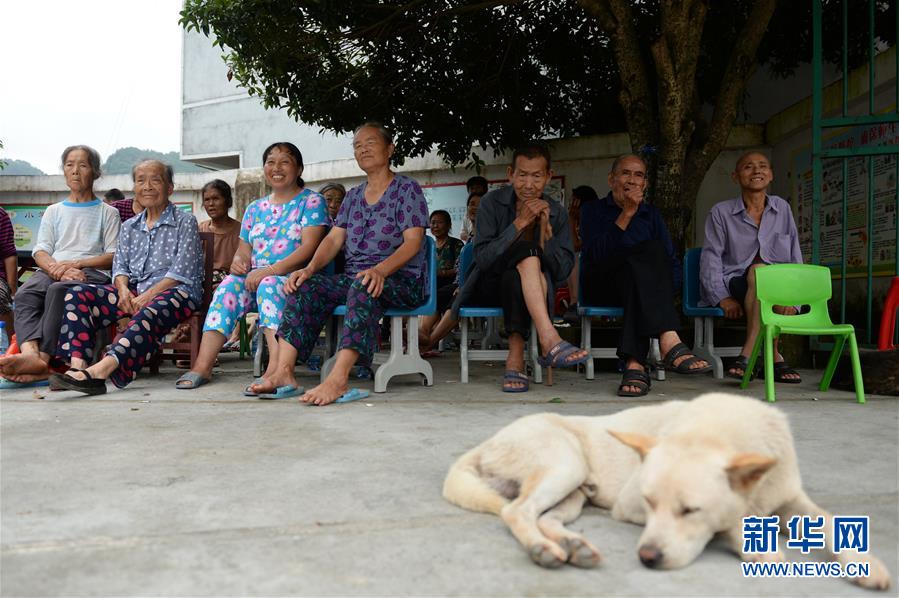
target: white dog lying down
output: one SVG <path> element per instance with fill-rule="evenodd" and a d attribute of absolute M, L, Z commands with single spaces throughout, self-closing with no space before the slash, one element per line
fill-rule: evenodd
<path fill-rule="evenodd" d="M 675 401 L 630 409 L 605 417 L 568 417 L 547 413 L 522 417 L 459 458 L 450 469 L 442 491 L 446 500 L 469 510 L 499 514 L 536 563 L 549 568 L 567 563 L 582 567 L 595 567 L 601 559 L 598 550 L 582 536 L 564 527 L 578 517 L 585 501 L 611 510 L 614 518 L 647 526 L 639 540 L 638 557 L 649 568 L 678 569 L 692 562 L 716 534 L 722 534 L 728 546 L 739 555 L 743 550 L 743 516 L 779 515 L 782 532 L 793 515 L 825 516 L 827 556 L 842 563 L 869 562 L 869 577 L 851 579 L 863 587 L 884 590 L 890 586 L 889 570 L 874 556 L 845 550 L 832 554 L 831 515 L 812 502 L 803 490 L 791 433 L 784 413 L 755 399 L 714 392 L 690 401 Z M 743 555 L 744 559 L 785 560 L 783 547 L 774 554 Z"/>

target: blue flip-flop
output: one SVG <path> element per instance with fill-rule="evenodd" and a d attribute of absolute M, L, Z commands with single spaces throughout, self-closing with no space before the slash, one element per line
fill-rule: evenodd
<path fill-rule="evenodd" d="M 256 393 L 250 390 L 251 386 L 264 383 L 265 381 L 264 377 L 258 377 L 249 385 L 245 389 L 243 393 L 244 396 L 253 397 L 257 397 L 259 393 Z"/>
<path fill-rule="evenodd" d="M 260 399 L 264 399 L 273 400 L 290 398 L 300 396 L 305 393 L 305 389 L 303 387 L 299 387 L 292 385 L 278 387 L 273 393 L 263 393 L 256 395 Z"/>
<path fill-rule="evenodd" d="M 50 381 L 48 379 L 29 382 L 16 382 L 0 378 L 0 390 L 4 390 L 21 389 L 48 386 Z"/>
<path fill-rule="evenodd" d="M 508 393 L 521 393 L 529 391 L 529 380 L 527 375 L 523 372 L 512 370 L 506 370 L 503 375 L 503 380 L 502 391 Z M 522 385 L 517 387 L 511 385 L 515 383 L 518 383 Z"/>
<path fill-rule="evenodd" d="M 369 397 L 369 391 L 364 389 L 353 388 L 348 391 L 339 397 L 334 403 L 345 403 L 354 401 Z"/>

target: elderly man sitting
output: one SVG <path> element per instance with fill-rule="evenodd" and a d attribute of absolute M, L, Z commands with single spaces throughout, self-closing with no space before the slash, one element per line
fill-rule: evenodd
<path fill-rule="evenodd" d="M 643 200 L 648 178 L 646 164 L 637 155 L 625 155 L 616 159 L 608 176 L 610 192 L 604 199 L 581 204 L 581 230 L 583 262 L 583 296 L 589 305 L 624 306 L 622 331 L 617 353 L 625 363 L 625 371 L 617 394 L 621 396 L 642 396 L 647 394 L 650 384 L 646 361 L 650 337 L 658 337 L 665 368 L 683 374 L 697 374 L 711 371 L 711 365 L 692 354 L 676 332 L 680 322 L 674 306 L 674 289 L 679 287 L 680 267 L 669 234 L 658 209 Z"/>
<path fill-rule="evenodd" d="M 748 359 L 760 330 L 760 307 L 755 288 L 755 269 L 764 265 L 782 263 L 803 263 L 797 230 L 789 204 L 781 197 L 766 194 L 767 187 L 773 180 L 773 171 L 767 157 L 759 152 L 748 152 L 738 159 L 731 179 L 741 187 L 741 196 L 715 204 L 706 219 L 704 244 L 700 264 L 700 305 L 721 307 L 727 319 L 738 319 L 747 316 L 747 334 L 740 355 L 726 374 L 730 377 L 742 379 Z M 774 372 L 776 382 L 801 383 L 800 374 L 786 363 L 775 343 Z M 795 313 L 795 308 L 789 306 L 775 307 L 783 313 Z"/>
<path fill-rule="evenodd" d="M 174 189 L 172 167 L 156 160 L 147 160 L 137 164 L 132 171 L 135 195 L 146 209 L 123 226 L 120 241 L 113 262 L 114 285 L 76 285 L 64 296 L 65 308 L 60 330 L 57 354 L 71 363 L 71 369 L 65 374 L 52 374 L 51 385 L 92 395 L 106 393 L 105 379 L 109 378 L 120 389 L 133 380 L 145 362 L 158 348 L 165 335 L 194 312 L 200 304 L 202 294 L 203 258 L 197 222 L 193 215 L 178 209 L 168 200 Z M 101 360 L 92 366 L 86 367 L 93 357 L 93 339 L 96 331 L 130 315 L 125 330 Z"/>

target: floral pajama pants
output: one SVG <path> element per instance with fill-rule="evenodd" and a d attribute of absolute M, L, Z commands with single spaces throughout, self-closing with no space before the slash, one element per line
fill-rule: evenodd
<path fill-rule="evenodd" d="M 246 289 L 246 276 L 228 275 L 217 287 L 208 310 L 203 331 L 217 331 L 227 338 L 232 332 L 241 317 L 252 311 L 259 311 L 259 327 L 277 330 L 282 319 L 286 298 L 283 288 L 287 280 L 287 276 L 268 276 L 263 279 L 254 295 Z"/>
<path fill-rule="evenodd" d="M 359 353 L 358 365 L 370 365 L 374 354 L 379 321 L 388 308 L 409 308 L 422 304 L 423 290 L 421 281 L 414 275 L 400 271 L 385 279 L 383 291 L 378 299 L 372 298 L 360 281 L 349 275 L 343 274 L 328 275 L 316 274 L 304 283 L 296 294 L 288 296 L 282 323 L 278 334 L 297 349 L 299 360 L 305 362 L 311 353 L 321 330 L 336 306 L 346 304 L 347 311 L 337 349 L 353 349 Z"/>
<path fill-rule="evenodd" d="M 116 358 L 120 366 L 111 374 L 110 379 L 119 389 L 131 383 L 144 364 L 157 350 L 166 334 L 196 311 L 197 307 L 186 291 L 175 287 L 160 293 L 130 319 L 125 330 L 113 344 L 107 354 Z M 74 285 L 64 296 L 64 315 L 62 319 L 57 350 L 57 356 L 70 363 L 74 357 L 91 362 L 94 352 L 94 338 L 97 331 L 129 316 L 118 308 L 118 291 L 113 285 L 84 285 Z"/>

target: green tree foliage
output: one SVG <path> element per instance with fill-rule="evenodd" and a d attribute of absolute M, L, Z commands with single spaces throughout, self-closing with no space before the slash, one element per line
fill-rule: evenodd
<path fill-rule="evenodd" d="M 150 150 L 146 150 L 133 147 L 125 147 L 117 150 L 109 155 L 105 163 L 100 166 L 104 175 L 125 174 L 130 174 L 134 164 L 143 159 L 157 159 L 170 164 L 176 173 L 207 172 L 207 170 L 195 164 L 180 160 L 179 153 L 174 151 L 166 153 Z"/>
<path fill-rule="evenodd" d="M 810 55 L 810 1 L 764 0 L 577 0 L 384 0 L 186 0 L 181 24 L 213 36 L 237 80 L 269 108 L 284 108 L 294 118 L 336 132 L 347 132 L 366 119 L 381 120 L 396 133 L 398 159 L 435 150 L 452 165 L 473 161 L 472 145 L 502 150 L 531 138 L 560 137 L 628 130 L 635 152 L 646 148 L 655 177 L 653 194 L 677 240 L 684 238 L 701 181 L 722 148 L 741 111 L 747 83 L 758 64 L 766 64 L 776 75 L 786 75 Z M 839 40 L 839 2 L 828 1 L 827 38 Z M 895 23 L 895 2 L 878 2 L 878 22 Z M 868 2 L 851 0 L 853 19 L 865 21 L 856 13 Z M 853 61 L 864 55 L 864 42 L 853 42 Z M 827 56 L 837 57 L 831 44 Z"/>
<path fill-rule="evenodd" d="M 43 171 L 26 161 L 13 159 L 3 160 L 0 166 L 0 175 L 6 176 L 29 175 L 46 175 Z"/>

